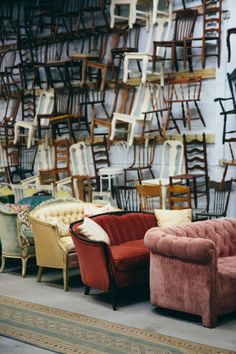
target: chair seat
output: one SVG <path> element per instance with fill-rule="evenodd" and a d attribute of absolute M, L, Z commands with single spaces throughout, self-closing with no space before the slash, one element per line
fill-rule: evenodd
<path fill-rule="evenodd" d="M 17 121 L 15 125 L 18 126 L 25 128 L 29 128 L 33 126 L 33 121 L 19 121 L 18 123 Z"/>
<path fill-rule="evenodd" d="M 119 167 L 109 167 L 107 168 L 100 168 L 99 170 L 99 174 L 100 176 L 107 175 L 116 175 L 123 174 L 124 170 L 123 168 Z"/>

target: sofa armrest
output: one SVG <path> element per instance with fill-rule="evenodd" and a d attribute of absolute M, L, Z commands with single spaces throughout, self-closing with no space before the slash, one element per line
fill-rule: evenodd
<path fill-rule="evenodd" d="M 150 250 L 151 254 L 157 254 L 168 257 L 173 258 L 177 258 L 183 260 L 190 261 L 194 263 L 203 264 L 210 264 L 214 258 L 216 260 L 216 247 L 213 241 L 208 239 L 196 238 L 182 237 L 165 234 L 166 235 L 155 235 L 149 232 L 146 235 L 144 240 L 145 244 Z"/>

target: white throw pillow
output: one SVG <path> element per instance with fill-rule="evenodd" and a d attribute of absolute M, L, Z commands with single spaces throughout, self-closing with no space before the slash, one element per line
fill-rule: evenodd
<path fill-rule="evenodd" d="M 172 210 L 154 209 L 154 213 L 157 220 L 157 225 L 161 227 L 164 226 L 171 226 L 190 223 L 192 222 L 192 209 Z"/>
<path fill-rule="evenodd" d="M 108 235 L 102 227 L 91 219 L 86 217 L 84 217 L 84 221 L 78 228 L 79 232 L 80 232 L 89 239 L 91 240 L 98 241 L 102 241 L 108 244 L 110 244 L 109 236 Z"/>

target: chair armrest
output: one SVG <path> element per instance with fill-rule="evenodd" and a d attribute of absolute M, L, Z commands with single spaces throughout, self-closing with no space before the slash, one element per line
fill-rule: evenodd
<path fill-rule="evenodd" d="M 210 264 L 216 257 L 216 247 L 213 241 L 208 239 L 196 238 L 182 237 L 170 235 L 158 235 L 152 232 L 148 232 L 145 237 L 144 243 L 150 250 L 151 254 L 157 254 L 171 258 L 176 258 L 182 260 L 200 264 Z"/>

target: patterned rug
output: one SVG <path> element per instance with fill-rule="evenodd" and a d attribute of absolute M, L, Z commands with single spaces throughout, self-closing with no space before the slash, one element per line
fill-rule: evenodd
<path fill-rule="evenodd" d="M 139 354 L 199 354 L 228 354 L 233 352 L 187 341 L 167 336 L 101 320 L 67 311 L 23 301 L 4 296 L 0 296 L 0 334 L 7 337 L 36 346 L 59 353 L 100 353 L 119 354 L 123 353 L 132 354 L 132 353 Z"/>

